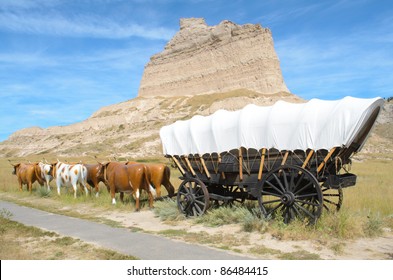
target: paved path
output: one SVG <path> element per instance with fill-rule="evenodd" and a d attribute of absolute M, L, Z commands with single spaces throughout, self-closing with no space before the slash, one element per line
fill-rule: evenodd
<path fill-rule="evenodd" d="M 143 233 L 135 233 L 123 228 L 115 228 L 105 225 L 81 219 L 51 213 L 31 208 L 0 200 L 0 210 L 5 209 L 12 213 L 10 219 L 27 225 L 36 227 L 63 235 L 79 239 L 86 242 L 95 243 L 106 248 L 128 255 L 131 255 L 140 259 L 167 260 L 195 260 L 199 259 L 208 260 L 225 260 L 246 259 L 245 257 L 221 250 L 190 244 L 184 242 L 171 240 L 167 238 Z"/>

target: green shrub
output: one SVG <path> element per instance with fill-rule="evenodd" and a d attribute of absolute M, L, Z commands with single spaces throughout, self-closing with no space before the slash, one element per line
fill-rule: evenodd
<path fill-rule="evenodd" d="M 166 199 L 168 200 L 156 201 L 154 204 L 154 208 L 153 210 L 156 216 L 160 218 L 160 220 L 165 221 L 177 221 L 185 219 L 185 216 L 178 211 L 176 201 L 170 199 Z"/>
<path fill-rule="evenodd" d="M 36 193 L 38 197 L 50 197 L 51 195 L 51 190 L 48 190 L 47 187 L 46 187 L 41 186 L 36 189 Z"/>

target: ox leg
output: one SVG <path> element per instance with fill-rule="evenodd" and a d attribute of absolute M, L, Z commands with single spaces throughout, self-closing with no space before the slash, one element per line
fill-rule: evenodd
<path fill-rule="evenodd" d="M 150 192 L 148 193 L 149 199 L 149 208 L 154 208 L 153 203 L 154 199 L 154 195 Z"/>
<path fill-rule="evenodd" d="M 28 184 L 28 189 L 31 194 L 32 192 L 32 184 L 30 181 Z"/>
<path fill-rule="evenodd" d="M 80 184 L 81 188 L 83 185 L 84 189 L 85 192 L 87 197 L 89 195 L 89 191 L 86 185 L 87 184 L 81 183 Z M 90 194 L 91 196 L 91 193 Z"/>
<path fill-rule="evenodd" d="M 140 209 L 139 210 L 140 206 L 140 192 L 138 188 L 135 193 L 135 202 L 136 200 L 135 204 L 136 203 L 135 207 L 135 211 L 139 211 Z"/>
<path fill-rule="evenodd" d="M 111 190 L 111 192 L 112 204 L 115 205 L 116 203 L 115 194 L 115 190 Z"/>
<path fill-rule="evenodd" d="M 120 200 L 124 205 L 124 192 L 120 192 Z"/>
<path fill-rule="evenodd" d="M 150 192 L 152 194 L 154 199 L 158 197 L 161 197 L 161 191 L 160 187 L 162 186 L 156 184 L 156 183 L 151 184 L 150 182 L 149 185 L 149 190 L 148 192 L 150 196 Z"/>
<path fill-rule="evenodd" d="M 151 191 L 153 187 L 154 188 L 154 190 L 156 193 L 156 197 L 161 197 L 161 186 L 160 181 L 162 180 L 159 180 L 151 182 L 153 185 L 153 186 L 150 184 L 150 189 Z"/>
<path fill-rule="evenodd" d="M 23 189 L 23 185 L 21 180 L 18 180 L 19 186 L 19 191 L 21 191 L 22 193 Z"/>
<path fill-rule="evenodd" d="M 94 186 L 96 194 L 95 195 L 97 199 L 99 196 L 99 188 L 98 184 L 98 183 L 94 185 L 96 186 Z"/>
<path fill-rule="evenodd" d="M 77 196 L 77 188 L 76 184 L 74 184 L 72 185 L 74 193 L 74 197 L 76 200 Z"/>

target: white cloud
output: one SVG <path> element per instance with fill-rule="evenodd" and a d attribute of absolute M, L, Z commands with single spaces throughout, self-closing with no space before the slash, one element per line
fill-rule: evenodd
<path fill-rule="evenodd" d="M 84 16 L 64 17 L 58 14 L 41 14 L 14 12 L 4 12 L 0 14 L 0 29 L 16 32 L 35 34 L 41 34 L 55 36 L 80 37 L 106 38 L 109 39 L 121 39 L 135 36 L 150 39 L 154 39 L 167 40 L 172 37 L 175 31 L 164 27 L 149 27 L 134 23 L 118 23 L 114 20 L 97 16 Z"/>
<path fill-rule="evenodd" d="M 392 47 L 390 40 L 384 40 L 382 34 L 390 33 L 388 27 L 383 26 L 378 29 L 365 30 L 359 29 L 345 36 L 318 37 L 303 33 L 290 36 L 285 39 L 275 42 L 276 50 L 281 62 L 281 66 L 286 84 L 291 91 L 307 99 L 317 96 L 328 98 L 335 98 L 346 95 L 369 97 L 378 95 L 385 97 L 390 95 L 391 87 L 389 83 L 393 78 L 393 53 L 389 51 Z"/>

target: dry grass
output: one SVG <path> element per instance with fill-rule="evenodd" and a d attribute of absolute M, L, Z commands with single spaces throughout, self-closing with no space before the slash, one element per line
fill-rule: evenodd
<path fill-rule="evenodd" d="M 107 250 L 100 247 L 85 243 L 80 240 L 69 237 L 64 237 L 52 232 L 45 231 L 34 227 L 29 227 L 13 221 L 9 220 L 9 215 L 3 211 L 0 215 L 0 259 L 5 260 L 61 260 L 68 259 L 91 260 L 128 260 L 135 259 L 134 257 L 120 254 L 111 250 Z"/>
<path fill-rule="evenodd" d="M 351 172 L 358 175 L 356 186 L 344 190 L 344 207 L 349 210 L 355 212 L 362 212 L 363 215 L 368 215 L 371 213 L 378 214 L 383 217 L 393 215 L 393 205 L 392 201 L 393 195 L 393 178 L 392 174 L 393 166 L 393 160 L 389 159 L 384 160 L 380 159 L 375 159 L 362 162 L 354 162 L 352 168 Z"/>

